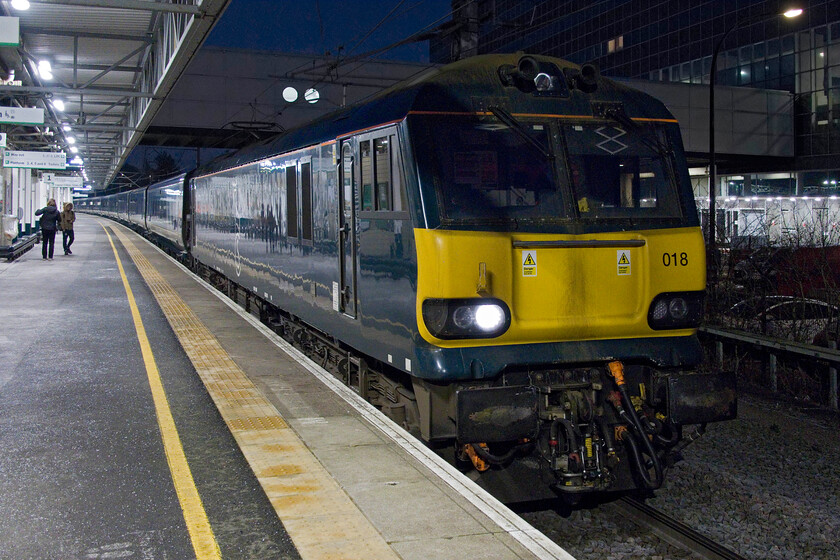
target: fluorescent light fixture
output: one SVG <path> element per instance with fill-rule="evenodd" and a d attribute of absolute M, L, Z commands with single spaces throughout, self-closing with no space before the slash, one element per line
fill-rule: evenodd
<path fill-rule="evenodd" d="M 319 102 L 320 95 L 318 91 L 314 88 L 309 88 L 311 89 L 307 89 L 304 95 L 304 99 L 308 102 L 312 104 Z"/>
<path fill-rule="evenodd" d="M 785 11 L 783 15 L 788 18 L 793 18 L 797 17 L 803 13 L 803 10 L 800 8 L 792 8 Z"/>
<path fill-rule="evenodd" d="M 62 130 L 66 132 L 68 132 L 72 130 L 71 126 L 68 124 L 64 123 L 62 126 Z"/>
<path fill-rule="evenodd" d="M 11 3 L 12 8 L 19 10 L 28 10 L 30 6 L 30 2 L 27 0 L 12 0 Z"/>
<path fill-rule="evenodd" d="M 51 72 L 51 63 L 47 60 L 40 60 L 38 63 L 37 70 L 40 77 L 46 80 L 50 80 L 54 77 Z"/>
<path fill-rule="evenodd" d="M 74 137 L 70 136 L 67 137 L 67 142 L 70 144 L 74 144 L 76 143 L 76 139 Z"/>
<path fill-rule="evenodd" d="M 77 147 L 73 146 L 71 146 L 70 149 L 71 152 L 75 154 L 76 153 L 78 153 L 79 149 Z"/>
<path fill-rule="evenodd" d="M 64 101 L 60 99 L 53 99 L 51 102 L 54 107 L 59 111 L 64 111 L 65 107 Z"/>
<path fill-rule="evenodd" d="M 83 163 L 83 161 L 78 155 L 74 157 L 69 163 L 75 165 L 82 165 Z"/>

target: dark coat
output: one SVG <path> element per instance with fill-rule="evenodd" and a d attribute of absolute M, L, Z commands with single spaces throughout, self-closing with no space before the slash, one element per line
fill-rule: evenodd
<path fill-rule="evenodd" d="M 61 218 L 61 214 L 55 206 L 47 206 L 41 209 L 40 209 L 35 212 L 36 216 L 41 215 L 40 224 L 41 229 L 48 231 L 56 231 L 59 225 L 57 225 Z"/>

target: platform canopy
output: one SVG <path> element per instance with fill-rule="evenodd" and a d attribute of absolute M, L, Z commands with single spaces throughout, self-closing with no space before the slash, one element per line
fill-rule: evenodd
<path fill-rule="evenodd" d="M 167 95 L 231 0 L 8 0 L 0 1 L 0 31 L 19 26 L 19 41 L 16 45 L 9 37 L 0 37 L 0 107 L 38 107 L 44 110 L 44 125 L 0 124 L 0 132 L 6 132 L 8 149 L 26 151 L 65 151 L 69 162 L 77 155 L 81 158 L 88 180 L 97 188 L 104 188 L 113 180 L 130 152 L 137 144 Z"/>

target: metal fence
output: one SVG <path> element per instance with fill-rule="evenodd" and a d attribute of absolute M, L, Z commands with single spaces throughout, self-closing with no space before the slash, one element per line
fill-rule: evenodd
<path fill-rule="evenodd" d="M 778 356 L 794 357 L 812 362 L 816 365 L 828 365 L 829 387 L 828 404 L 832 410 L 838 410 L 838 367 L 840 367 L 840 352 L 836 348 L 836 342 L 831 341 L 828 348 L 782 340 L 742 331 L 707 326 L 699 329 L 701 338 L 714 343 L 715 347 L 715 364 L 722 367 L 724 360 L 724 343 L 757 348 L 767 353 L 769 361 L 769 382 L 771 391 L 778 392 Z"/>

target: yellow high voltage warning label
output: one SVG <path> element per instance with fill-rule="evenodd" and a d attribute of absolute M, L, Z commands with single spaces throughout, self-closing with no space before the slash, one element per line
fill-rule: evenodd
<path fill-rule="evenodd" d="M 631 268 L 630 251 L 620 250 L 617 253 L 617 275 L 631 275 Z"/>
<path fill-rule="evenodd" d="M 537 257 L 535 249 L 530 251 L 522 251 L 522 275 L 526 277 L 532 276 L 533 277 L 537 276 Z"/>

